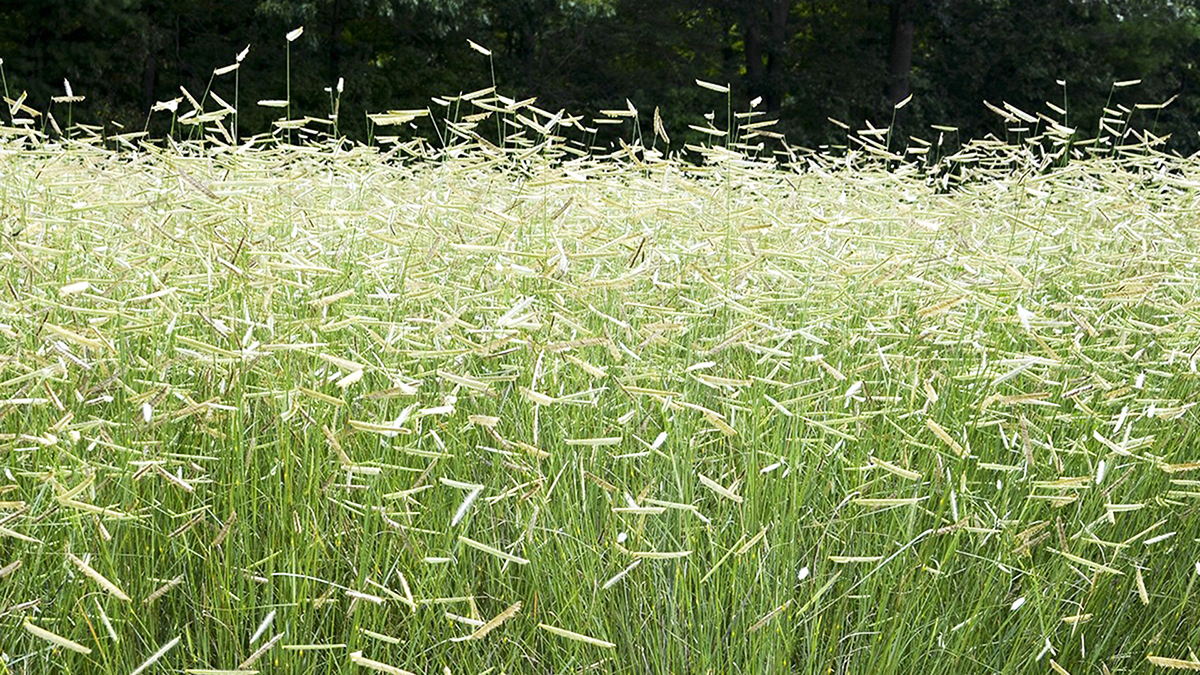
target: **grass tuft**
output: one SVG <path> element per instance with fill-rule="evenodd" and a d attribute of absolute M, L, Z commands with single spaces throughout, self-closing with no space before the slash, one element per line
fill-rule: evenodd
<path fill-rule="evenodd" d="M 1012 144 L 989 137 L 935 159 L 941 144 L 898 149 L 884 127 L 848 134 L 844 153 L 790 148 L 754 113 L 729 114 L 730 129 L 695 125 L 704 141 L 672 151 L 643 147 L 640 128 L 615 147 L 592 147 L 592 123 L 487 90 L 436 99 L 436 108 L 374 114 L 378 145 L 362 147 L 322 134 L 332 120 L 279 120 L 276 134 L 238 142 L 222 126 L 236 94 L 211 113 L 190 95 L 166 105 L 191 138 L 156 147 L 137 134 L 103 138 L 81 126 L 62 136 L 34 130 L 35 113 L 16 101 L 0 134 L 0 600 L 7 672 L 520 672 L 1071 673 L 1196 669 L 1195 591 L 1200 578 L 1197 382 L 1200 357 L 1200 167 L 1130 128 L 1105 143 L 1084 141 L 1051 116 L 994 105 L 1002 118 L 1025 129 Z M 592 122 L 641 125 L 632 103 Z M 652 138 L 670 143 L 656 113 Z M 434 128 L 436 144 L 411 130 Z"/>

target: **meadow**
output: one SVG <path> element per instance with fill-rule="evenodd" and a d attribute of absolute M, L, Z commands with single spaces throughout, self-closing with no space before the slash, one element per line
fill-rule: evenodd
<path fill-rule="evenodd" d="M 1060 116 L 996 106 L 1001 135 L 947 149 L 952 127 L 901 143 L 882 128 L 847 129 L 847 148 L 810 151 L 787 146 L 758 112 L 735 112 L 722 86 L 705 83 L 719 111 L 693 128 L 709 140 L 663 151 L 669 130 L 634 106 L 582 119 L 488 91 L 434 99 L 429 110 L 380 113 L 371 144 L 337 141 L 325 120 L 284 120 L 274 134 L 232 143 L 233 107 L 209 96 L 162 107 L 157 114 L 180 114 L 173 139 L 157 142 L 77 124 L 65 131 L 15 100 L 0 139 L 0 672 L 7 673 L 1126 673 L 1200 670 L 1197 384 L 1200 353 L 1200 165 L 1162 150 L 1161 140 L 1109 119 L 1088 142 Z M 600 126 L 625 130 L 616 146 L 589 147 Z"/>

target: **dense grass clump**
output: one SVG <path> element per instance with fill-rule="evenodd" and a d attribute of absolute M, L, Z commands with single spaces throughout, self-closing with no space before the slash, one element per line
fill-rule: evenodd
<path fill-rule="evenodd" d="M 47 137 L 11 128 L 0 143 L 0 617 L 5 672 L 604 673 L 1132 673 L 1197 665 L 1200 472 L 1196 390 L 1200 337 L 1200 176 L 1195 162 L 1139 148 L 1074 150 L 1063 142 L 967 145 L 940 181 L 867 133 L 848 155 L 756 153 L 753 125 L 722 144 L 667 157 L 636 140 L 604 158 L 554 135 L 572 120 L 485 92 L 467 100 L 518 132 L 497 145 L 472 130 L 496 126 L 484 113 L 437 121 L 441 144 L 385 138 L 389 150 L 321 141 L 226 144 L 208 137 L 159 149 L 131 138 Z M 418 119 L 404 110 L 376 118 L 381 125 Z"/>

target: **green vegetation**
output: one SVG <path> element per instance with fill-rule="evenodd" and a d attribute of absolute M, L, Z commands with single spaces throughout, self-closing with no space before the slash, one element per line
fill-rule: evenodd
<path fill-rule="evenodd" d="M 1200 336 L 1198 167 L 1124 133 L 1123 141 L 1079 142 L 1071 130 L 1008 106 L 1011 144 L 989 139 L 942 158 L 937 143 L 894 155 L 880 129 L 854 135 L 842 156 L 762 148 L 770 128 L 749 112 L 694 125 L 713 142 L 670 157 L 654 149 L 666 127 L 602 157 L 586 151 L 585 123 L 483 90 L 426 111 L 376 115 L 376 125 L 419 123 L 437 143 L 377 135 L 382 146 L 349 145 L 285 123 L 300 145 L 260 136 L 240 145 L 222 141 L 222 114 L 193 111 L 210 133 L 163 147 L 76 130 L 50 137 L 22 128 L 0 128 L 0 610 L 4 672 L 555 673 L 1129 673 L 1197 667 L 1200 471 L 1195 405 Z M 644 119 L 633 108 L 608 112 L 617 127 Z M 507 136 L 500 145 L 481 137 L 499 123 Z"/>

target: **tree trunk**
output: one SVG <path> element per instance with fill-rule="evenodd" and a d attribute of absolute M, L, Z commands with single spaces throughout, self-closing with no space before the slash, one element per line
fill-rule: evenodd
<path fill-rule="evenodd" d="M 747 90 L 751 97 L 762 97 L 766 110 L 772 112 L 778 111 L 782 103 L 783 83 L 783 73 L 787 43 L 787 23 L 790 6 L 790 0 L 771 0 L 767 2 L 756 2 L 744 3 L 742 7 L 743 14 L 735 16 L 735 20 L 742 28 Z"/>
<path fill-rule="evenodd" d="M 887 96 L 893 105 L 905 99 L 910 93 L 909 75 L 911 70 L 914 42 L 914 19 L 916 0 L 892 0 L 889 13 L 891 31 L 888 64 Z"/>
<path fill-rule="evenodd" d="M 329 46 L 329 82 L 335 82 L 341 75 L 341 47 L 342 33 L 345 23 L 342 9 L 342 0 L 334 0 L 332 4 L 328 38 Z"/>
<path fill-rule="evenodd" d="M 544 24 L 545 15 L 554 9 L 536 1 L 518 2 L 512 32 L 514 36 L 512 53 L 520 70 L 520 75 L 524 78 L 525 86 L 536 86 L 541 84 L 542 77 L 537 68 L 538 44 Z"/>
<path fill-rule="evenodd" d="M 745 20 L 743 40 L 746 71 L 746 82 L 748 91 L 751 97 L 762 96 L 765 100 L 770 98 L 768 94 L 769 86 L 764 65 L 764 48 L 759 23 L 758 16 L 746 16 Z"/>
<path fill-rule="evenodd" d="M 767 110 L 774 113 L 781 108 L 784 89 L 784 68 L 788 43 L 788 17 L 791 3 L 787 0 L 776 0 L 768 7 L 768 22 L 769 36 L 766 49 L 766 88 L 764 96 Z"/>
<path fill-rule="evenodd" d="M 156 102 L 155 91 L 157 86 L 158 68 L 158 60 L 155 46 L 151 44 L 148 49 L 145 58 L 142 77 L 142 88 L 143 110 L 148 115 Z"/>

